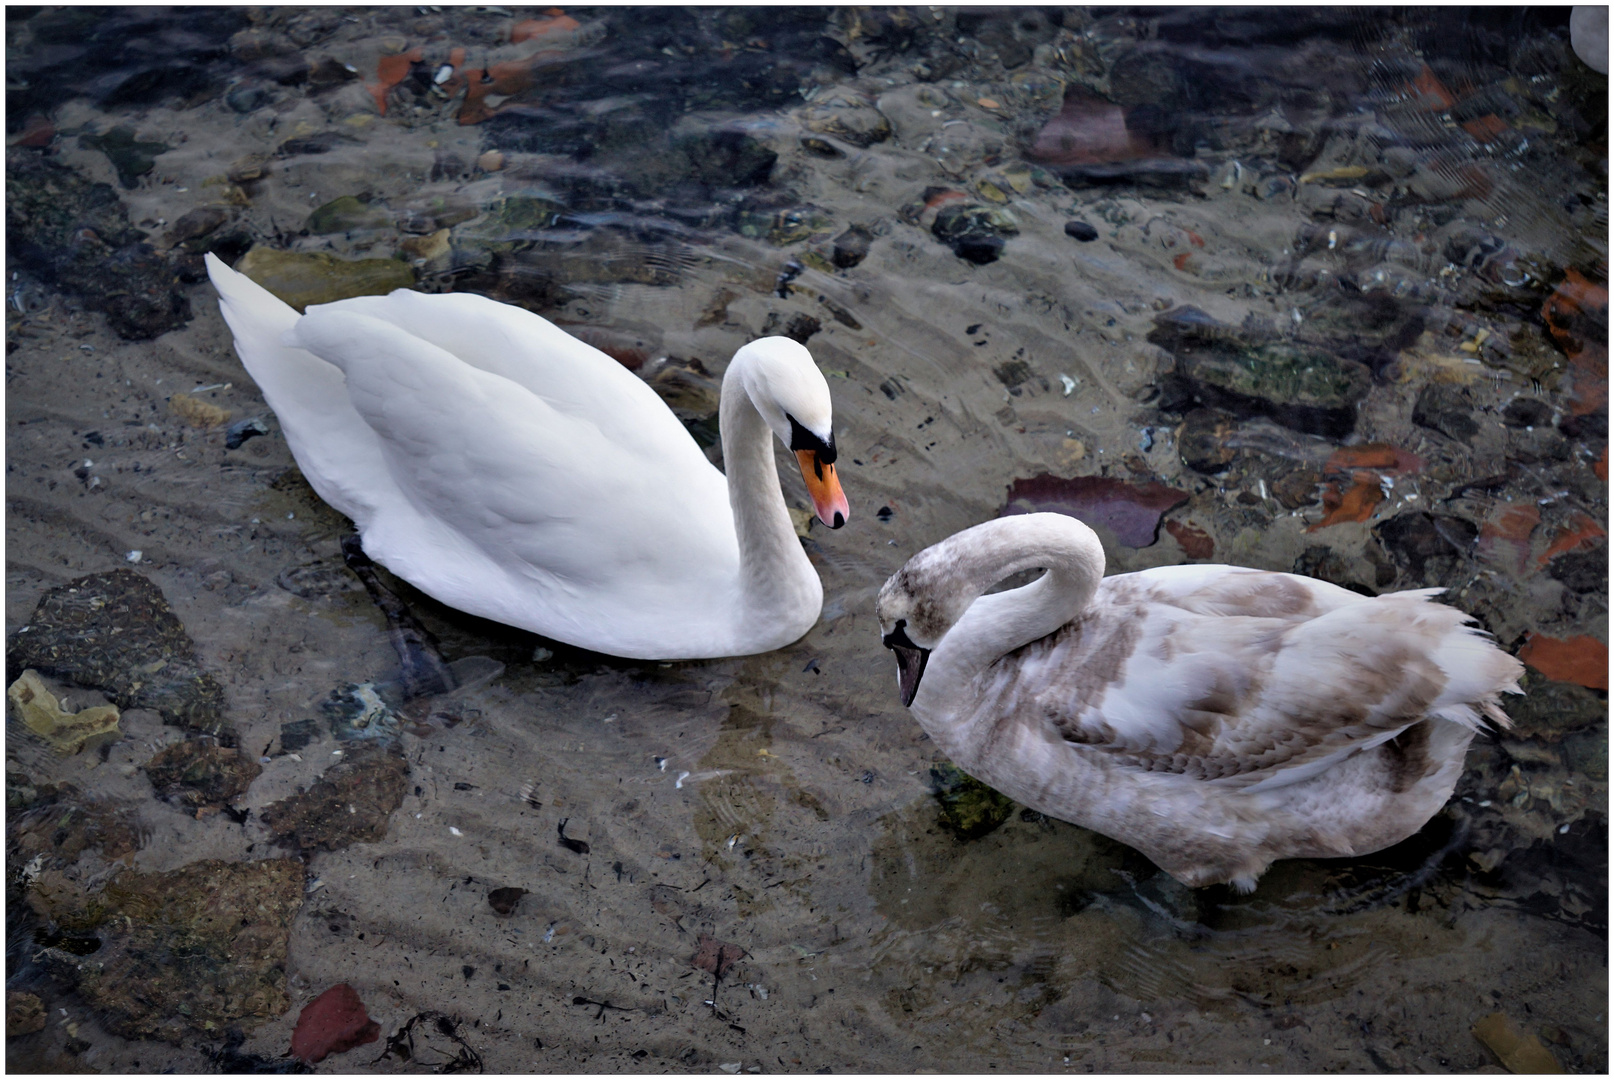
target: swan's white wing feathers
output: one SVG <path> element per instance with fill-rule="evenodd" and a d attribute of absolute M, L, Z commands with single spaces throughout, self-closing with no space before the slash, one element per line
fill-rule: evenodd
<path fill-rule="evenodd" d="M 476 545 L 498 561 L 511 557 L 584 587 L 633 579 L 635 570 L 651 573 L 669 559 L 688 558 L 693 573 L 706 569 L 699 561 L 735 542 L 722 528 L 727 511 L 726 486 L 703 457 L 698 460 L 708 476 L 660 468 L 611 438 L 595 423 L 567 414 L 503 376 L 465 363 L 404 329 L 356 311 L 329 305 L 310 309 L 291 334 L 295 342 L 343 369 L 346 375 L 346 396 L 378 437 L 390 471 L 409 482 L 398 487 L 420 513 L 476 535 Z"/>
<path fill-rule="evenodd" d="M 509 380 L 541 399 L 560 414 L 581 419 L 598 428 L 606 439 L 646 455 L 676 455 L 685 468 L 690 455 L 705 461 L 681 424 L 648 385 L 607 355 L 531 312 L 472 294 L 426 294 L 399 289 L 386 296 L 359 297 L 308 308 L 308 314 L 337 313 L 370 316 L 449 353 L 463 363 Z M 603 410 L 599 403 L 609 401 L 613 408 Z"/>

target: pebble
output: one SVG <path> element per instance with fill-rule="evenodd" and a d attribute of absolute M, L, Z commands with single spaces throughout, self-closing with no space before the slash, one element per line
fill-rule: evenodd
<path fill-rule="evenodd" d="M 1086 221 L 1078 220 L 1070 220 L 1065 223 L 1064 230 L 1067 235 L 1081 242 L 1090 242 L 1097 239 L 1098 235 L 1097 229 Z"/>
<path fill-rule="evenodd" d="M 499 171 L 503 168 L 505 160 L 503 153 L 497 150 L 490 150 L 480 155 L 477 159 L 478 168 L 485 172 L 494 172 Z"/>

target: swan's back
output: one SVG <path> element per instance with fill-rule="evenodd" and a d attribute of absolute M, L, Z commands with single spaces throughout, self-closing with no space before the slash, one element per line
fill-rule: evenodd
<path fill-rule="evenodd" d="M 1351 753 L 1371 749 L 1428 715 L 1476 730 L 1481 712 L 1506 722 L 1496 703 L 1498 692 L 1511 689 L 1523 668 L 1470 627 L 1466 614 L 1428 599 L 1435 589 L 1367 597 L 1313 579 L 1237 568 L 1193 566 L 1166 568 L 1104 578 L 1088 613 L 1054 633 L 1009 654 L 983 676 L 983 709 L 1021 712 L 1029 705 L 1061 738 L 1119 766 L 1239 787 L 1268 789 L 1310 779 Z"/>

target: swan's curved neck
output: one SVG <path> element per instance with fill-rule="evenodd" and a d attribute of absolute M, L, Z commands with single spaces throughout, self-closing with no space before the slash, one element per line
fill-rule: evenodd
<path fill-rule="evenodd" d="M 961 613 L 936 647 L 919 693 L 934 700 L 946 701 L 970 679 L 1006 653 L 1053 632 L 1082 613 L 1090 603 L 1104 572 L 1102 547 L 1092 531 L 1071 519 L 1043 521 L 1056 515 L 1030 515 L 999 519 L 962 532 L 934 547 L 939 571 L 926 583 L 928 595 L 949 597 L 948 604 Z M 981 595 L 994 584 L 1014 574 L 1034 568 L 1046 569 L 1041 577 L 1027 585 L 991 595 Z"/>
<path fill-rule="evenodd" d="M 799 542 L 782 494 L 773 448 L 773 432 L 754 404 L 745 377 L 746 358 L 742 352 L 730 365 L 723 380 L 719 420 L 724 469 L 739 550 L 743 609 L 747 618 L 767 622 L 781 612 L 802 610 L 803 603 L 811 598 L 814 619 L 822 593 L 818 578 Z"/>

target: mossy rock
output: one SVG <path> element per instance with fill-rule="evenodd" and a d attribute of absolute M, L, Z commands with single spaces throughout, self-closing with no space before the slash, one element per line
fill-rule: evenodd
<path fill-rule="evenodd" d="M 309 232 L 320 235 L 389 228 L 392 224 L 391 216 L 382 208 L 368 203 L 355 196 L 343 196 L 317 208 L 310 214 L 306 226 Z"/>
<path fill-rule="evenodd" d="M 322 252 L 291 252 L 254 246 L 235 268 L 300 312 L 310 306 L 358 296 L 384 295 L 398 289 L 412 288 L 415 283 L 415 273 L 408 263 L 394 259 L 343 260 Z"/>
<path fill-rule="evenodd" d="M 931 768 L 932 791 L 941 809 L 941 825 L 962 841 L 971 841 L 986 836 L 1007 821 L 1014 809 L 1014 802 L 994 789 L 969 776 L 950 763 L 942 763 Z"/>

